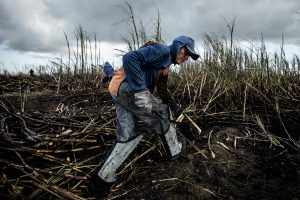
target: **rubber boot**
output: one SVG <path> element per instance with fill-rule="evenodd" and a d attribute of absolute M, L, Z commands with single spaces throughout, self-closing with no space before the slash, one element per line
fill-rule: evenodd
<path fill-rule="evenodd" d="M 130 141 L 125 143 L 121 143 L 117 142 L 114 147 L 109 156 L 98 173 L 98 176 L 106 182 L 111 183 L 116 181 L 116 171 L 120 166 L 126 159 L 135 148 L 143 137 L 143 135 L 139 135 L 134 139 Z"/>
<path fill-rule="evenodd" d="M 176 133 L 176 128 L 171 124 L 170 123 L 169 129 L 165 134 L 161 136 L 162 141 L 166 151 L 169 157 L 170 158 L 172 159 L 177 157 L 181 152 L 182 148 L 182 143 L 178 141 Z"/>

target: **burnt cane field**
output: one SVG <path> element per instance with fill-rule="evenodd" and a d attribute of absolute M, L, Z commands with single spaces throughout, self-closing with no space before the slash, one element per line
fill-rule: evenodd
<path fill-rule="evenodd" d="M 107 85 L 102 84 L 103 73 L 97 67 L 81 61 L 76 67 L 70 68 L 70 63 L 52 63 L 55 70 L 48 72 L 41 67 L 35 67 L 36 75 L 30 76 L 23 74 L 14 75 L 6 73 L 0 74 L 0 199 L 183 199 L 299 199 L 300 193 L 300 143 L 299 139 L 300 123 L 300 88 L 299 59 L 296 55 L 291 61 L 287 61 L 283 54 L 275 54 L 272 59 L 263 51 L 251 52 L 232 45 L 226 46 L 225 41 L 206 35 L 204 52 L 198 62 L 188 62 L 179 67 L 172 67 L 168 89 L 180 105 L 185 109 L 178 122 L 178 128 L 186 138 L 186 149 L 180 157 L 174 160 L 167 159 L 159 137 L 143 124 L 139 124 L 139 128 L 146 136 L 118 171 L 120 179 L 114 184 L 107 187 L 100 187 L 98 194 L 92 194 L 88 187 L 90 178 L 103 163 L 116 138 L 116 119 L 115 108 L 107 89 Z"/>

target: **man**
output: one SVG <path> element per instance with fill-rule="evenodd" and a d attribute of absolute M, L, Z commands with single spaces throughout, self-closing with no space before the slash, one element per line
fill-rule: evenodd
<path fill-rule="evenodd" d="M 32 78 L 34 75 L 34 70 L 32 69 L 30 69 L 29 73 Z"/>
<path fill-rule="evenodd" d="M 114 70 L 112 66 L 111 66 L 109 62 L 105 62 L 104 66 L 101 65 L 99 66 L 104 68 L 105 76 L 102 81 L 103 84 L 105 84 L 112 79 L 113 73 L 114 75 Z"/>
<path fill-rule="evenodd" d="M 123 65 L 113 77 L 109 86 L 109 90 L 116 106 L 117 120 L 117 140 L 110 154 L 103 165 L 98 174 L 101 179 L 108 183 L 113 183 L 116 179 L 116 171 L 119 167 L 136 147 L 143 137 L 136 129 L 136 121 L 139 120 L 144 122 L 161 137 L 164 146 L 170 158 L 178 156 L 182 148 L 182 143 L 177 140 L 175 124 L 171 124 L 173 117 L 170 108 L 177 114 L 181 114 L 182 109 L 176 103 L 174 99 L 168 91 L 167 86 L 168 72 L 171 64 L 180 64 L 192 57 L 196 61 L 200 56 L 194 51 L 194 40 L 186 36 L 181 36 L 174 39 L 173 43 L 169 46 L 163 44 L 151 43 L 145 45 L 137 50 L 129 52 L 123 56 Z M 164 104 L 161 103 L 156 97 L 152 95 L 155 86 L 160 97 Z"/>

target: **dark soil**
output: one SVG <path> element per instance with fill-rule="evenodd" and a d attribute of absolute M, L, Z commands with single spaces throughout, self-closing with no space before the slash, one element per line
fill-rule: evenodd
<path fill-rule="evenodd" d="M 208 156 L 208 160 L 200 154 L 190 145 L 187 146 L 187 154 L 175 160 L 169 161 L 163 160 L 154 154 L 147 156 L 136 164 L 134 168 L 134 172 L 127 182 L 120 187 L 113 193 L 114 187 L 111 188 L 109 198 L 119 197 L 122 199 L 295 199 L 299 199 L 300 195 L 300 155 L 288 149 L 270 147 L 268 143 L 261 143 L 248 141 L 238 140 L 236 147 L 234 149 L 234 139 L 229 135 L 242 135 L 236 128 L 228 127 L 218 127 L 218 131 L 212 133 L 210 146 L 211 150 L 215 154 L 215 158 L 212 158 L 207 142 L 207 135 L 200 136 L 199 142 L 194 143 Z"/>
<path fill-rule="evenodd" d="M 300 155 L 298 150 L 288 146 L 282 147 L 271 144 L 268 140 L 260 141 L 250 137 L 246 137 L 242 127 L 233 125 L 216 126 L 212 125 L 204 129 L 200 135 L 193 130 L 183 130 L 193 134 L 188 136 L 192 143 L 187 142 L 186 151 L 178 158 L 174 160 L 167 160 L 157 137 L 148 133 L 142 141 L 118 171 L 120 179 L 113 185 L 99 186 L 99 191 L 92 195 L 88 188 L 90 179 L 81 181 L 58 182 L 60 187 L 86 199 L 180 199 L 184 200 L 189 199 L 289 199 L 300 200 Z M 88 95 L 81 93 L 71 95 L 56 95 L 51 93 L 28 96 L 27 112 L 39 119 L 48 119 L 44 117 L 38 118 L 37 115 L 55 113 L 57 117 L 61 116 L 61 122 L 69 122 L 67 116 L 71 113 L 62 112 L 58 114 L 54 112 L 60 102 L 71 105 L 77 102 L 75 109 L 79 110 L 85 107 L 90 107 L 84 114 L 73 116 L 73 120 L 83 121 L 101 113 L 101 117 L 97 118 L 94 127 L 90 127 L 87 139 L 97 139 L 101 148 L 76 153 L 76 162 L 80 162 L 95 155 L 99 155 L 88 163 L 89 167 L 81 169 L 87 174 L 103 162 L 114 141 L 115 123 L 111 123 L 109 128 L 104 129 L 100 127 L 114 117 L 108 111 L 114 110 L 109 96 L 96 94 Z M 15 169 L 5 162 L 1 162 L 0 199 L 27 199 L 37 189 L 36 185 L 31 184 L 31 180 L 28 181 L 22 172 Z M 45 168 L 49 169 L 53 163 L 42 159 L 27 152 L 22 154 L 32 167 Z M 49 133 L 62 133 L 62 128 L 57 122 L 46 127 L 34 127 L 35 121 L 28 120 L 28 126 Z M 11 150 L 3 150 L 9 146 L 1 142 L 0 160 L 19 161 Z M 18 110 L 20 106 L 20 100 L 17 94 L 10 97 L 3 93 L 1 103 L 8 101 Z M 58 199 L 54 195 L 45 191 L 34 199 Z M 58 158 L 64 159 L 68 157 L 72 159 L 74 155 L 70 154 L 52 154 Z M 18 125 L 10 122 L 14 127 L 9 129 L 18 134 Z M 81 131 L 85 128 L 78 123 L 74 130 Z M 157 146 L 140 158 L 141 154 L 145 152 L 157 143 Z M 71 147 L 71 144 L 63 144 L 58 148 L 65 149 Z M 1 119 L 7 114 L 5 110 L 1 110 Z M 80 183 L 76 190 L 70 190 L 76 183 Z M 100 102 L 104 106 L 109 106 L 109 110 L 99 106 Z M 33 148 L 34 144 L 24 143 L 29 147 Z M 50 149 L 54 146 L 48 145 L 42 148 Z M 17 183 L 19 178 L 25 181 L 21 184 Z M 24 187 L 18 190 L 13 188 L 21 185 Z M 127 166 L 133 159 L 138 159 L 132 164 Z M 90 99 L 89 103 L 85 103 L 84 99 Z M 9 86 L 3 92 L 10 91 Z M 201 149 L 200 153 L 196 148 Z M 86 143 L 84 147 L 89 147 Z"/>

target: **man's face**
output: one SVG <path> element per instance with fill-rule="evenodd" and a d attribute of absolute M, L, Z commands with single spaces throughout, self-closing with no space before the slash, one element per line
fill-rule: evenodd
<path fill-rule="evenodd" d="M 189 55 L 190 56 L 187 51 L 186 47 L 182 47 L 179 51 L 176 58 L 176 64 L 180 64 L 189 59 Z"/>

